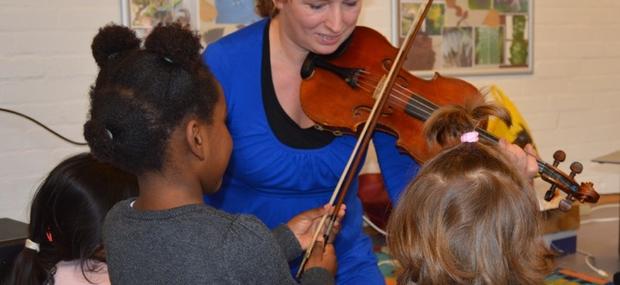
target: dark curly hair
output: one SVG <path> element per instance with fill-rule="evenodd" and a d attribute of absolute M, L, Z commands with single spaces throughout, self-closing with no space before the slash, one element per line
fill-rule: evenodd
<path fill-rule="evenodd" d="M 100 29 L 91 46 L 93 55 L 100 69 L 98 76 L 90 92 L 91 107 L 88 120 L 84 126 L 84 135 L 93 153 L 98 159 L 108 162 L 136 175 L 149 171 L 161 170 L 164 161 L 169 137 L 173 131 L 186 118 L 193 115 L 211 124 L 215 104 L 218 99 L 218 90 L 217 83 L 212 74 L 202 62 L 200 55 L 201 46 L 197 35 L 179 24 L 174 23 L 167 26 L 160 25 L 154 28 L 144 43 L 144 48 L 140 48 L 140 42 L 133 31 L 126 27 L 114 25 L 109 25 Z"/>

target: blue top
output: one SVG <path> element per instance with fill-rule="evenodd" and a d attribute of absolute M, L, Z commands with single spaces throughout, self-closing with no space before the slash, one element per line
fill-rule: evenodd
<path fill-rule="evenodd" d="M 352 136 L 337 137 L 324 147 L 311 149 L 297 149 L 281 143 L 271 129 L 267 119 L 262 99 L 261 74 L 263 35 L 268 20 L 262 20 L 221 39 L 207 47 L 203 57 L 223 88 L 227 104 L 228 117 L 227 121 L 233 141 L 233 149 L 230 162 L 224 178 L 222 188 L 217 194 L 204 197 L 207 203 L 231 213 L 245 213 L 255 215 L 271 228 L 286 222 L 302 211 L 327 204 L 357 140 Z M 362 231 L 362 206 L 357 194 L 357 182 L 355 179 L 345 199 L 347 211 L 339 234 L 335 241 L 335 245 L 339 266 L 336 278 L 338 284 L 383 284 L 384 280 L 378 269 L 370 240 Z M 376 133 L 373 137 L 380 165 L 390 197 L 395 202 L 401 191 L 417 172 L 419 167 L 408 155 L 399 153 L 395 146 L 395 137 L 382 133 Z"/>

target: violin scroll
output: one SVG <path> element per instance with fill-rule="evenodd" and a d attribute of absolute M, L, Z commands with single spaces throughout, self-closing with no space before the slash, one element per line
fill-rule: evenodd
<path fill-rule="evenodd" d="M 551 184 L 550 188 L 545 194 L 544 200 L 548 201 L 552 200 L 556 194 L 558 188 L 568 195 L 560 201 L 559 206 L 560 210 L 567 211 L 572 207 L 572 203 L 575 201 L 595 203 L 599 200 L 599 195 L 594 189 L 593 184 L 589 182 L 578 184 L 574 179 L 575 176 L 583 171 L 583 165 L 579 162 L 573 162 L 570 166 L 571 172 L 567 175 L 557 168 L 558 164 L 566 159 L 566 155 L 562 150 L 558 150 L 553 154 L 554 160 L 553 165 L 549 165 L 543 162 L 539 161 L 539 166 L 541 177 L 543 180 Z"/>

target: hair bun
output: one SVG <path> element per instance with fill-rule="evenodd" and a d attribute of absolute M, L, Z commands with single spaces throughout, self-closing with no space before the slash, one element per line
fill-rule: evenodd
<path fill-rule="evenodd" d="M 127 50 L 137 49 L 140 45 L 140 41 L 137 37 L 134 31 L 126 27 L 113 24 L 111 24 L 101 28 L 100 27 L 98 34 L 95 36 L 91 45 L 91 49 L 95 60 L 100 68 L 105 66 L 111 56 Z"/>
<path fill-rule="evenodd" d="M 114 146 L 113 138 L 109 134 L 110 130 L 103 126 L 100 122 L 96 120 L 90 119 L 85 123 L 83 128 L 84 136 L 88 141 L 89 146 L 91 150 L 97 150 L 97 158 L 102 161 L 109 162 L 114 161 L 112 160 L 114 149 L 113 144 Z"/>
<path fill-rule="evenodd" d="M 199 55 L 201 47 L 199 38 L 197 35 L 187 28 L 178 23 L 175 23 L 167 25 L 158 25 L 149 35 L 145 41 L 145 48 L 160 55 L 169 61 L 180 64 L 183 66 L 190 67 L 193 62 L 199 61 Z"/>
<path fill-rule="evenodd" d="M 424 124 L 424 133 L 428 144 L 433 145 L 437 144 L 443 147 L 447 147 L 459 142 L 462 134 L 475 130 L 476 127 L 484 127 L 480 124 L 489 118 L 489 116 L 494 116 L 505 122 L 509 127 L 511 123 L 510 116 L 506 109 L 496 104 L 485 102 L 482 99 L 469 102 L 464 106 L 458 105 L 445 105 L 436 110 Z"/>

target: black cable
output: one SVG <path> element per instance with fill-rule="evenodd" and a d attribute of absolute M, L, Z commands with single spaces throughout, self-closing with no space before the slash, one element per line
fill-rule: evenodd
<path fill-rule="evenodd" d="M 48 131 L 59 138 L 67 142 L 75 145 L 82 146 L 87 145 L 87 143 L 83 142 L 77 142 L 67 138 L 53 130 L 48 127 L 42 123 L 27 115 L 9 109 L 1 108 L 0 107 L 0 111 L 10 113 L 21 117 L 31 121 Z"/>

